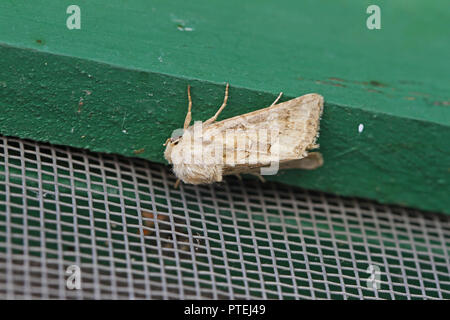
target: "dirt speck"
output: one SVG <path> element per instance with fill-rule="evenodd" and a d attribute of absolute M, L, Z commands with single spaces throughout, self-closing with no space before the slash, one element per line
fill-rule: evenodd
<path fill-rule="evenodd" d="M 369 92 L 378 93 L 382 94 L 380 93 L 384 93 L 383 92 L 379 90 L 373 89 L 367 88 L 369 89 L 365 89 Z"/>
<path fill-rule="evenodd" d="M 374 80 L 370 80 L 372 81 L 369 81 L 369 84 L 376 87 L 387 87 L 387 85 L 378 81 Z"/>
<path fill-rule="evenodd" d="M 145 148 L 139 148 L 141 149 L 134 150 L 133 153 L 137 155 L 139 154 L 143 154 L 141 153 L 145 152 Z"/>
<path fill-rule="evenodd" d="M 317 79 L 316 84 L 320 84 L 329 85 L 337 87 L 346 87 L 346 85 L 339 83 L 337 83 L 329 81 L 322 81 L 318 80 Z"/>
<path fill-rule="evenodd" d="M 83 99 L 84 98 L 80 97 L 80 100 L 79 100 L 77 113 L 81 113 L 82 112 L 82 108 L 84 104 Z"/>
<path fill-rule="evenodd" d="M 176 24 L 177 30 L 182 31 L 186 31 L 191 32 L 189 31 L 194 31 L 194 28 L 189 26 L 187 26 L 188 22 L 187 20 L 176 18 L 172 13 L 171 18 L 172 22 Z"/>
<path fill-rule="evenodd" d="M 334 81 L 345 82 L 345 80 L 341 78 L 335 77 L 331 77 L 327 79 Z"/>
<path fill-rule="evenodd" d="M 434 105 L 439 106 L 450 106 L 450 101 L 436 101 L 435 100 Z"/>

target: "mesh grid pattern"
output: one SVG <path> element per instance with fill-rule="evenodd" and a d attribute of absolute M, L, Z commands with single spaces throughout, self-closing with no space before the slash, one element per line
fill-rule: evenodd
<path fill-rule="evenodd" d="M 166 167 L 141 160 L 39 143 L 0 136 L 0 298 L 159 299 L 233 299 L 237 298 L 292 299 L 310 298 L 341 299 L 379 299 L 450 298 L 450 217 L 444 215 L 327 194 L 271 183 L 262 184 L 256 180 L 239 180 L 233 177 L 223 183 L 210 186 L 182 185 L 180 189 L 173 189 L 175 178 Z M 81 290 L 66 289 L 66 268 L 74 264 L 81 268 Z M 380 282 L 378 289 L 371 288 L 369 266 L 379 268 Z"/>

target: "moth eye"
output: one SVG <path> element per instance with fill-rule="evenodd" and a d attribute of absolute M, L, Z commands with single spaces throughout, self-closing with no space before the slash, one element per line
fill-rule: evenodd
<path fill-rule="evenodd" d="M 171 138 L 171 142 L 173 145 L 177 145 L 179 142 L 181 138 L 181 136 L 179 136 L 175 138 Z"/>

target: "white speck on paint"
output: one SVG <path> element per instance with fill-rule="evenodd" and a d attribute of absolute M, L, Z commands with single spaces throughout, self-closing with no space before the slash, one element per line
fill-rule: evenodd
<path fill-rule="evenodd" d="M 194 31 L 194 28 L 192 27 L 188 27 L 187 25 L 188 23 L 189 22 L 183 19 L 180 19 L 175 16 L 172 14 L 171 13 L 171 18 L 172 22 L 176 23 L 177 25 L 177 29 L 180 31 L 188 31 L 186 32 Z"/>
<path fill-rule="evenodd" d="M 364 125 L 363 124 L 359 124 L 358 128 L 358 132 L 361 133 L 362 133 L 364 129 Z"/>
<path fill-rule="evenodd" d="M 122 130 L 123 133 L 127 134 L 127 130 Z"/>

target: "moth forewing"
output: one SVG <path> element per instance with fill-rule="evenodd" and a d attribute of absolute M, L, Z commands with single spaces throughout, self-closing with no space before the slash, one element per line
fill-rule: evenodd
<path fill-rule="evenodd" d="M 303 96 L 259 110 L 217 122 L 207 124 L 195 122 L 194 126 L 188 127 L 176 145 L 168 145 L 165 154 L 168 161 L 173 163 L 175 175 L 184 182 L 193 184 L 208 183 L 221 181 L 223 175 L 243 173 L 253 173 L 259 169 L 261 174 L 274 174 L 289 162 L 293 161 L 290 167 L 313 166 L 317 166 L 322 164 L 317 157 L 311 157 L 310 161 L 294 162 L 308 156 L 308 150 L 316 147 L 320 119 L 323 108 L 323 97 L 317 94 L 308 94 Z M 167 153 L 170 147 L 170 155 Z"/>
<path fill-rule="evenodd" d="M 250 147 L 244 155 L 237 158 L 234 165 L 251 164 L 263 166 L 275 161 L 282 162 L 302 158 L 307 155 L 307 150 L 313 148 L 318 134 L 320 117 L 323 109 L 323 97 L 316 94 L 309 94 L 304 96 L 266 108 L 239 116 L 224 120 L 203 128 L 204 131 L 215 130 L 227 133 L 227 144 L 223 146 L 226 159 L 232 159 L 237 150 L 232 141 L 241 141 L 245 139 Z M 225 162 L 224 169 L 226 170 L 230 163 Z"/>

